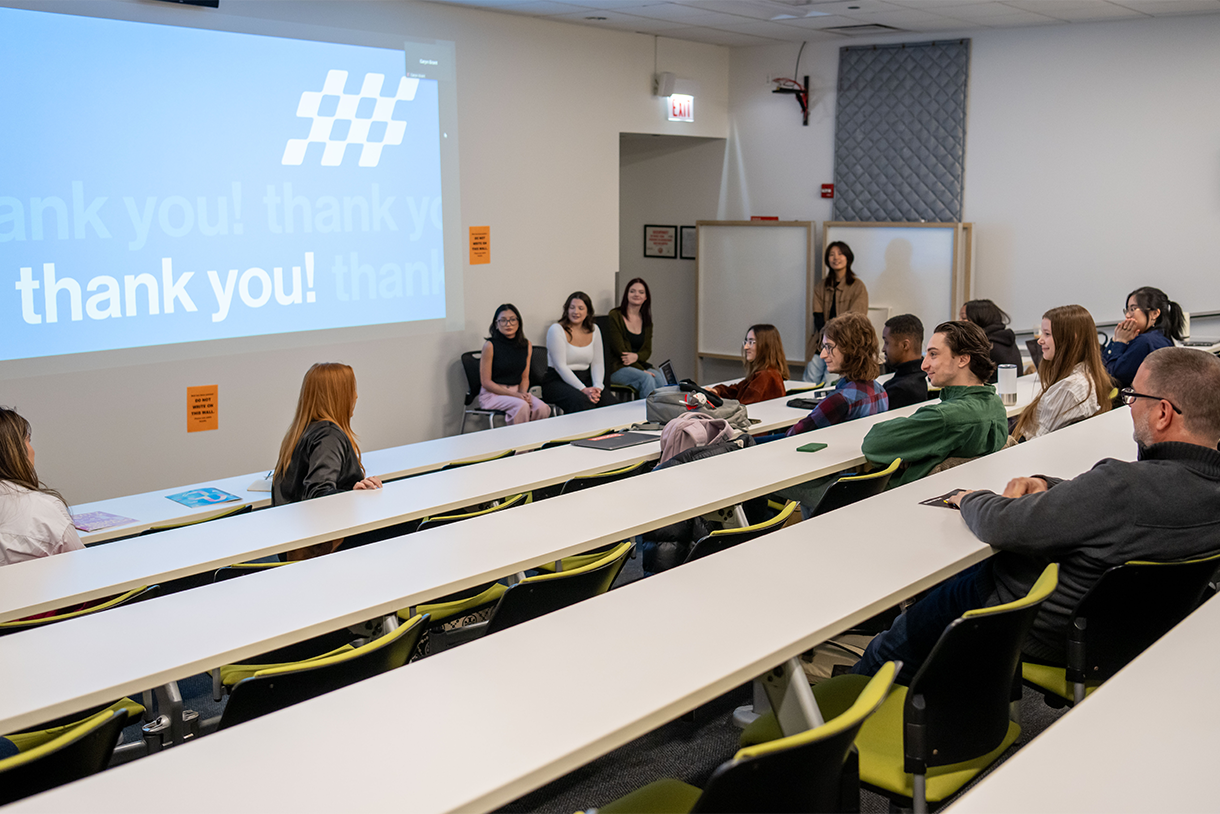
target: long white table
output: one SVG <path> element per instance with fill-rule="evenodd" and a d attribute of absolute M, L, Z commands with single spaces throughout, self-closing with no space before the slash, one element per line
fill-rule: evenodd
<path fill-rule="evenodd" d="M 244 807 L 272 810 L 327 811 L 336 810 L 485 811 L 507 802 L 692 709 L 877 612 L 988 556 L 991 550 L 977 541 L 953 511 L 917 505 L 919 500 L 959 487 L 1002 488 L 1011 476 L 1039 471 L 1072 477 L 1105 456 L 1132 458 L 1135 452 L 1126 411 L 1118 411 L 911 484 L 418 663 L 190 744 L 19 803 L 14 811 L 159 811 L 167 795 L 190 785 L 192 793 L 172 798 L 184 810 L 212 811 L 238 796 Z M 317 765 L 320 744 L 342 744 L 342 748 L 324 749 L 325 772 L 300 772 L 302 765 Z M 502 725 L 525 710 L 530 714 L 529 726 Z M 201 787 L 191 778 L 224 778 Z M 461 759 L 478 743 L 475 763 Z M 292 783 L 268 782 L 288 775 Z"/>
<path fill-rule="evenodd" d="M 560 483 L 572 478 L 660 457 L 659 443 L 652 442 L 614 451 L 567 446 L 536 451 L 465 468 L 430 473 L 388 484 L 381 490 L 347 492 L 274 509 L 166 531 L 113 544 L 21 563 L 0 569 L 0 621 L 9 620 L 244 561 L 384 527 Z M 783 398 L 750 406 L 751 416 L 761 422 L 752 428 L 757 432 L 791 426 L 804 412 L 787 406 Z"/>
<path fill-rule="evenodd" d="M 1215 780 L 1216 760 L 1215 737 L 1220 728 L 1220 705 L 1215 698 L 1216 677 L 1220 672 L 1220 603 L 1213 599 L 1187 618 L 1127 666 L 951 806 L 953 814 L 1047 811 L 1111 814 L 1122 812 L 1200 812 L 1220 810 Z"/>
<path fill-rule="evenodd" d="M 486 431 L 446 437 L 363 453 L 362 458 L 367 472 L 389 479 L 405 477 L 438 469 L 451 462 L 489 457 L 510 450 L 522 451 L 536 449 L 551 441 L 581 436 L 609 429 L 620 429 L 645 420 L 645 403 L 641 399 L 602 408 Z M 86 545 L 137 534 L 155 526 L 168 525 L 209 516 L 246 505 L 260 508 L 270 505 L 270 492 L 250 490 L 251 485 L 266 478 L 269 473 L 261 471 L 182 486 L 71 506 L 73 515 L 99 511 L 134 518 L 134 522 L 79 535 Z M 169 495 L 207 487 L 217 488 L 239 497 L 237 501 L 191 508 L 170 500 Z M 805 382 L 786 381 L 789 390 L 809 388 Z"/>
<path fill-rule="evenodd" d="M 916 408 L 910 407 L 729 454 L 425 531 L 246 578 L 203 587 L 0 639 L 0 732 L 11 731 L 244 658 L 546 563 L 862 463 L 860 443 L 870 425 Z M 336 523 L 324 504 L 367 510 L 362 500 L 328 501 L 297 504 L 311 509 L 305 518 L 291 512 L 295 523 L 316 528 Z M 280 513 L 279 509 L 224 521 L 244 535 L 243 526 Z M 794 451 L 814 438 L 829 445 L 813 455 Z M 349 498 L 395 499 L 388 487 L 380 493 L 352 493 Z M 494 464 L 475 466 L 473 476 L 494 478 Z M 456 470 L 418 479 L 424 482 L 465 471 Z M 220 540 L 197 544 L 214 549 L 225 544 Z M 99 643 L 105 643 L 106 657 L 97 660 Z M 357 522 L 348 515 L 340 523 Z"/>

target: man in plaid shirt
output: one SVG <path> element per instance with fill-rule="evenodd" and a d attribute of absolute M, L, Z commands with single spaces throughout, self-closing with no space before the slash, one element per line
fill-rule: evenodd
<path fill-rule="evenodd" d="M 828 372 L 837 373 L 840 377 L 833 392 L 787 432 L 789 436 L 886 411 L 889 406 L 888 393 L 875 380 L 880 372 L 878 357 L 878 342 L 875 330 L 867 318 L 859 314 L 849 312 L 832 320 L 825 325 L 821 355 L 826 363 Z"/>

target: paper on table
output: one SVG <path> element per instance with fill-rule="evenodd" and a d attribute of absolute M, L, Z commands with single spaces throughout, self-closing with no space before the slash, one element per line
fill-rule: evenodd
<path fill-rule="evenodd" d="M 81 531 L 90 532 L 135 522 L 137 521 L 133 518 L 116 515 L 100 511 L 73 515 L 73 525 Z"/>

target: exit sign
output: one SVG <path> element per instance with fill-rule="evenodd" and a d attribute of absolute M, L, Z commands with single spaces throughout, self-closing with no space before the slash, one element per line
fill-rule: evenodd
<path fill-rule="evenodd" d="M 693 96 L 682 94 L 674 94 L 668 97 L 669 105 L 669 112 L 668 119 L 671 121 L 681 121 L 694 122 L 693 105 Z"/>

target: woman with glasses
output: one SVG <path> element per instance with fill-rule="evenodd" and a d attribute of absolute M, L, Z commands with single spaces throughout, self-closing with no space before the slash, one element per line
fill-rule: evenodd
<path fill-rule="evenodd" d="M 506 411 L 508 423 L 515 424 L 550 417 L 550 408 L 542 399 L 531 396 L 529 392 L 529 374 L 532 355 L 532 345 L 524 335 L 522 320 L 516 307 L 509 302 L 497 308 L 480 356 L 480 390 L 478 401 L 481 408 Z"/>
<path fill-rule="evenodd" d="M 1104 362 L 1107 372 L 1123 387 L 1129 387 L 1144 358 L 1153 351 L 1173 344 L 1184 339 L 1185 319 L 1181 306 L 1170 300 L 1164 292 L 1154 287 L 1141 287 L 1129 293 L 1124 310 L 1124 318 L 1115 329 L 1112 341 L 1107 346 L 1104 353 Z"/>
<path fill-rule="evenodd" d="M 786 391 L 785 384 L 787 365 L 780 333 L 772 324 L 757 324 L 750 327 L 743 342 L 742 358 L 746 376 L 734 384 L 713 386 L 710 390 L 723 398 L 735 399 L 744 405 L 782 397 Z"/>
<path fill-rule="evenodd" d="M 1110 409 L 1110 378 L 1103 364 L 1094 321 L 1087 309 L 1076 304 L 1049 309 L 1043 316 L 1037 340 L 1042 352 L 1042 361 L 1038 367 L 1034 398 L 1022 412 L 1011 435 L 1019 441 L 1035 438 Z"/>
<path fill-rule="evenodd" d="M 866 317 L 856 313 L 848 313 L 833 319 L 826 323 L 821 343 L 821 358 L 825 361 L 827 372 L 839 374 L 834 390 L 809 413 L 788 431 L 789 436 L 886 411 L 889 405 L 888 395 L 883 386 L 875 381 L 880 372 L 878 354 L 879 344 L 876 332 L 871 322 Z"/>

